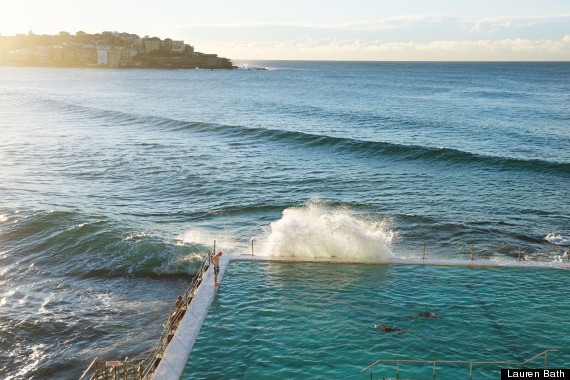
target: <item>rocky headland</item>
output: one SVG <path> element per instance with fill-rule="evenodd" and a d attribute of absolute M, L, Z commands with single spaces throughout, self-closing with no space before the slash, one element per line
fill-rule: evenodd
<path fill-rule="evenodd" d="M 186 44 L 181 40 L 163 39 L 148 36 L 140 37 L 136 34 L 113 32 L 104 32 L 91 35 L 81 31 L 73 35 L 66 32 L 61 32 L 57 35 L 37 35 L 32 33 L 9 36 L 0 36 L 0 65 L 23 66 L 72 67 L 128 68 L 151 68 L 174 69 L 188 68 L 217 69 L 231 69 L 235 68 L 230 60 L 216 55 L 196 52 L 193 46 Z"/>

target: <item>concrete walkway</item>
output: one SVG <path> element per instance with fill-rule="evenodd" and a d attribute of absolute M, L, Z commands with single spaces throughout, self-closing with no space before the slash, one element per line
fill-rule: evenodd
<path fill-rule="evenodd" d="M 474 260 L 458 259 L 402 258 L 396 257 L 392 257 L 382 261 L 358 261 L 342 260 L 327 258 L 312 258 L 290 257 L 241 255 L 228 257 L 230 261 L 260 261 L 283 262 L 314 263 L 351 264 L 366 265 L 415 265 L 438 266 L 456 266 L 479 267 L 510 267 L 555 268 L 570 269 L 570 262 L 566 259 L 559 261 L 529 261 L 523 260 L 519 261 L 507 260 L 491 260 L 483 258 L 475 258 Z"/>
<path fill-rule="evenodd" d="M 195 292 L 188 308 L 177 328 L 173 337 L 163 355 L 163 357 L 154 373 L 153 379 L 162 380 L 177 380 L 181 378 L 194 345 L 218 288 L 214 284 L 214 280 L 213 265 L 210 265 L 203 281 Z M 227 255 L 220 258 L 220 272 L 218 276 L 218 281 L 221 281 L 227 268 L 230 259 Z"/>

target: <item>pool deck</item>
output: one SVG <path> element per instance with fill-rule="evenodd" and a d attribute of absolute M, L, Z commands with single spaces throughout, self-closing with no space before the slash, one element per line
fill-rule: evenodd
<path fill-rule="evenodd" d="M 204 279 L 194 294 L 194 298 L 190 304 L 163 356 L 154 374 L 153 379 L 176 380 L 181 379 L 196 340 L 207 315 L 218 288 L 214 284 L 213 266 L 210 265 Z M 220 272 L 218 276 L 218 281 L 222 282 L 226 269 L 231 261 L 253 261 L 292 262 L 321 262 L 341 264 L 400 265 L 458 266 L 483 267 L 559 268 L 570 269 L 570 262 L 565 262 L 494 261 L 488 260 L 427 260 L 419 258 L 392 258 L 386 261 L 380 262 L 344 261 L 327 259 L 315 260 L 291 257 L 275 257 L 244 255 L 235 256 L 224 255 L 220 259 Z"/>

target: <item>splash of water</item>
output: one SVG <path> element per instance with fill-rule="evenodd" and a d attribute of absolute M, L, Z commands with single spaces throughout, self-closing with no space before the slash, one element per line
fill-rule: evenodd
<path fill-rule="evenodd" d="M 192 229 L 186 231 L 178 237 L 179 241 L 184 244 L 196 244 L 209 245 L 215 239 L 215 235 L 210 232 L 205 230 L 196 229 Z"/>
<path fill-rule="evenodd" d="M 270 224 L 266 233 L 261 251 L 263 255 L 270 256 L 293 257 L 304 259 L 330 259 L 354 261 L 374 261 L 385 260 L 393 256 L 390 246 L 395 234 L 390 228 L 390 223 L 388 219 L 374 220 L 360 216 L 347 207 L 333 207 L 317 199 L 311 201 L 304 206 L 285 209 L 282 218 Z"/>
<path fill-rule="evenodd" d="M 212 249 L 215 241 L 216 243 L 216 251 L 221 250 L 225 253 L 235 254 L 239 254 L 247 251 L 248 243 L 241 242 L 234 237 L 226 233 L 218 233 L 204 229 L 195 228 L 186 231 L 178 237 L 180 244 L 201 246 L 205 250 Z"/>
<path fill-rule="evenodd" d="M 565 236 L 559 235 L 553 233 L 549 233 L 545 238 L 549 243 L 557 245 L 570 245 L 570 238 L 569 236 Z"/>

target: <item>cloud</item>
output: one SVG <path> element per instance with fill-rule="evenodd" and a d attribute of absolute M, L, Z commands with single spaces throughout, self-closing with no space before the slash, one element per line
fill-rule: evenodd
<path fill-rule="evenodd" d="M 307 59 L 424 60 L 570 60 L 568 26 L 570 22 L 570 14 L 529 17 L 499 17 L 478 19 L 441 14 L 437 15 L 414 15 L 381 18 L 377 20 L 335 24 L 307 23 L 242 24 L 177 26 L 175 35 L 186 40 L 185 34 L 191 37 L 199 51 L 213 51 L 228 57 L 271 59 Z"/>
<path fill-rule="evenodd" d="M 364 60 L 505 60 L 570 60 L 570 34 L 558 40 L 505 39 L 499 40 L 482 39 L 466 40 L 438 40 L 425 43 L 413 41 L 395 42 L 385 42 L 370 40 L 352 39 L 313 38 L 306 35 L 297 39 L 277 42 L 265 40 L 255 41 L 244 41 L 231 46 L 227 44 L 215 46 L 220 51 L 226 51 L 227 56 L 233 57 L 265 59 L 331 59 Z"/>
<path fill-rule="evenodd" d="M 198 31 L 202 30 L 227 32 L 231 31 L 237 33 L 253 30 L 258 31 L 275 29 L 286 30 L 294 32 L 311 30 L 316 33 L 320 32 L 327 33 L 332 31 L 349 33 L 354 32 L 381 32 L 389 30 L 400 30 L 413 29 L 417 31 L 428 29 L 448 28 L 448 32 L 460 31 L 469 33 L 488 33 L 492 31 L 501 31 L 516 30 L 520 33 L 540 28 L 547 31 L 558 30 L 562 26 L 566 31 L 570 22 L 570 14 L 548 15 L 528 17 L 500 17 L 476 19 L 465 17 L 441 14 L 435 15 L 410 15 L 395 17 L 388 17 L 370 21 L 335 23 L 254 23 L 214 24 L 170 25 L 168 27 L 179 30 Z"/>
<path fill-rule="evenodd" d="M 553 38 L 560 35 L 565 31 L 567 31 L 570 24 L 570 14 L 562 14 L 560 15 L 554 15 L 527 17 L 500 17 L 483 19 L 477 20 L 463 19 L 462 22 L 468 29 L 470 34 L 475 35 L 483 35 L 492 36 L 496 38 L 539 37 L 545 38 L 548 37 Z"/>

